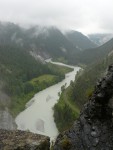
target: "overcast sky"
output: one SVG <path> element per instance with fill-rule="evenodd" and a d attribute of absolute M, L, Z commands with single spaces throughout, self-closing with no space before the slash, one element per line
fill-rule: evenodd
<path fill-rule="evenodd" d="M 63 29 L 71 29 L 80 31 L 87 34 L 87 33 L 108 32 L 112 32 L 113 34 L 113 0 L 0 0 L 0 20 L 3 21 L 8 21 L 21 24 L 28 25 L 42 25 L 46 26 L 47 25 L 51 25 L 59 27 Z"/>

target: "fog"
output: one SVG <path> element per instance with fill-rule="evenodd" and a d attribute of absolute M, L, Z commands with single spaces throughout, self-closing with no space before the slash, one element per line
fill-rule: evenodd
<path fill-rule="evenodd" d="M 28 26 L 34 25 L 49 26 L 56 26 L 62 29 L 71 29 L 80 31 L 84 33 L 98 33 L 96 32 L 103 33 L 109 33 L 113 32 L 113 5 L 113 1 L 111 0 L 60 0 L 0 0 L 0 20 L 3 21 L 7 21 L 11 22 L 18 23 L 21 25 Z"/>

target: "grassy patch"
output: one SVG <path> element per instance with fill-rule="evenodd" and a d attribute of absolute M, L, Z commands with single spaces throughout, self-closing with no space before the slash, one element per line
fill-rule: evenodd
<path fill-rule="evenodd" d="M 58 76 L 49 74 L 45 74 L 45 75 L 40 76 L 31 80 L 30 83 L 35 86 L 35 85 L 39 84 L 44 83 L 44 82 L 48 84 L 49 83 L 56 81 L 58 78 Z"/>
<path fill-rule="evenodd" d="M 53 61 L 61 62 L 67 64 L 68 64 L 68 62 L 64 57 L 61 57 L 53 59 Z"/>

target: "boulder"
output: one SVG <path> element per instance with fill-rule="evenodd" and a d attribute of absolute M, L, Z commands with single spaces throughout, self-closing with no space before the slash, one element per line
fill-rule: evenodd
<path fill-rule="evenodd" d="M 32 133 L 28 131 L 13 130 L 11 131 L 0 129 L 0 150 L 49 150 L 50 148 L 50 138 L 45 136 Z"/>

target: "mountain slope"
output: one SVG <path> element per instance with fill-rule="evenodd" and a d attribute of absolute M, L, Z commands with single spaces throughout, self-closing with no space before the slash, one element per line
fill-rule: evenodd
<path fill-rule="evenodd" d="M 54 65 L 50 64 L 43 63 L 40 61 L 35 59 L 24 49 L 19 46 L 13 44 L 10 44 L 6 45 L 0 45 L 0 108 L 5 109 L 5 107 L 8 107 L 12 112 L 15 115 L 24 109 L 24 107 L 27 101 L 30 100 L 33 95 L 41 90 L 45 89 L 47 87 L 56 83 L 60 81 L 65 77 L 65 73 L 66 73 L 72 70 L 71 69 L 64 67 L 58 67 Z M 45 80 L 41 80 L 44 74 L 45 76 L 44 75 Z M 50 80 L 45 81 L 47 77 Z"/>
<path fill-rule="evenodd" d="M 101 34 L 97 33 L 99 34 L 90 34 L 88 35 L 89 39 L 95 43 L 100 46 L 101 45 L 102 45 L 108 41 L 112 38 L 113 38 L 113 34 Z"/>
<path fill-rule="evenodd" d="M 57 104 L 55 105 L 54 110 L 54 115 L 56 124 L 60 132 L 61 131 L 62 131 L 69 128 L 73 123 L 78 116 L 78 110 L 79 110 L 83 107 L 84 103 L 86 103 L 88 98 L 91 96 L 94 89 L 95 82 L 101 77 L 105 74 L 107 66 L 113 63 L 113 54 L 110 54 L 103 59 L 97 62 L 92 65 L 87 66 L 85 69 L 86 70 L 82 70 L 78 73 L 74 82 L 71 82 L 70 86 L 64 91 L 63 91 Z M 66 103 L 67 100 L 70 104 L 72 104 L 75 109 L 75 110 L 72 109 L 69 104 Z M 66 114 L 66 110 L 68 110 L 68 117 L 66 117 L 65 112 Z M 70 120 L 68 119 L 70 118 Z M 69 123 L 68 121 L 69 120 Z"/>
<path fill-rule="evenodd" d="M 73 57 L 73 55 L 76 55 L 79 51 L 79 49 L 74 45 L 63 35 L 61 31 L 54 27 L 41 27 L 37 26 L 27 29 L 25 29 L 16 25 L 12 23 L 4 23 L 6 24 L 1 23 L 0 26 L 0 43 L 3 44 L 8 44 L 10 43 L 15 44 L 22 48 L 31 53 L 34 53 L 35 55 L 43 57 L 44 59 L 52 57 L 53 59 L 61 58 L 71 63 L 73 61 L 75 61 Z"/>
<path fill-rule="evenodd" d="M 102 59 L 107 55 L 113 51 L 113 39 L 111 39 L 111 40 L 107 42 L 101 46 L 97 47 L 98 48 L 88 49 L 79 54 L 79 62 L 87 64 L 93 63 L 99 61 L 101 59 Z"/>
<path fill-rule="evenodd" d="M 2 84 L 0 84 L 1 86 L 1 92 L 9 96 L 7 96 L 1 97 L 4 99 L 4 103 L 6 98 L 6 101 L 10 101 L 11 102 L 12 97 L 17 96 L 18 94 L 18 96 L 22 95 L 24 90 L 25 84 L 25 83 L 33 78 L 38 76 L 46 72 L 47 72 L 48 69 L 47 69 L 46 65 L 42 64 L 41 62 L 37 61 L 25 51 L 16 46 L 12 45 L 0 45 L 0 80 Z"/>
<path fill-rule="evenodd" d="M 90 41 L 87 37 L 78 32 L 75 31 L 67 33 L 67 35 L 65 35 L 58 29 L 54 27 L 43 27 L 37 26 L 27 29 L 25 29 L 16 25 L 12 23 L 0 23 L 0 41 L 1 45 L 5 45 L 12 44 L 18 46 L 18 47 L 23 49 L 29 53 L 37 59 L 39 59 L 43 61 L 44 59 L 52 57 L 53 59 L 67 63 L 74 64 L 85 64 L 92 63 L 102 58 L 110 52 L 112 51 L 113 45 L 113 39 L 112 39 L 103 45 L 96 48 L 90 48 L 89 50 L 89 47 L 95 47 L 96 45 Z"/>
<path fill-rule="evenodd" d="M 68 40 L 70 40 L 73 44 L 74 45 L 82 51 L 86 49 L 93 48 L 97 47 L 97 45 L 91 41 L 88 37 L 77 31 L 70 31 L 66 33 L 66 38 L 67 36 Z"/>

